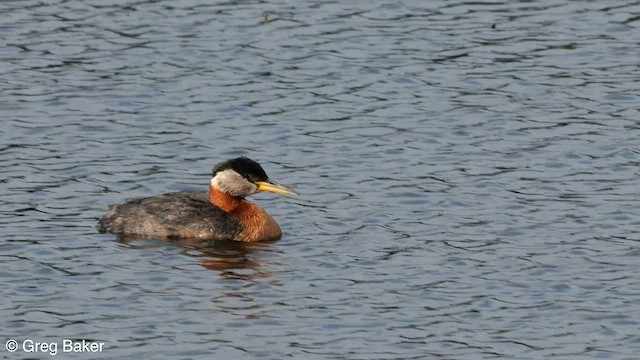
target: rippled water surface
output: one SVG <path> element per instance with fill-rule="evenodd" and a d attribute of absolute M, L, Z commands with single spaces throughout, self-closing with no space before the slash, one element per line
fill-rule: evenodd
<path fill-rule="evenodd" d="M 46 358 L 50 355 L 24 353 L 22 340 L 56 342 L 71 339 L 106 342 L 102 354 L 65 354 L 64 358 L 243 359 L 541 359 L 636 359 L 640 351 L 640 205 L 638 201 L 640 149 L 640 4 L 636 1 L 601 2 L 419 1 L 272 2 L 150 1 L 95 1 L 6 1 L 1 3 L 0 38 L 0 234 L 1 342 L 16 338 L 21 347 L 13 354 L 1 349 L 2 358 Z M 301 192 L 300 198 L 259 194 L 252 198 L 277 218 L 285 235 L 279 242 L 259 244 L 130 241 L 95 232 L 95 224 L 110 202 L 186 189 L 206 190 L 212 165 L 240 154 L 258 160 L 272 178 Z"/>

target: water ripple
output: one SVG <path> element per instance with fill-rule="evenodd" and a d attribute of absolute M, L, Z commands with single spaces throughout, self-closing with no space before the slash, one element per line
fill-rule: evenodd
<path fill-rule="evenodd" d="M 0 160 L 3 170 L 0 180 L 1 286 L 6 299 L 1 308 L 7 337 L 40 341 L 81 338 L 107 342 L 101 358 L 301 358 L 367 359 L 478 358 L 632 359 L 638 352 L 638 282 L 635 273 L 640 206 L 636 202 L 639 157 L 637 42 L 637 3 L 475 2 L 466 1 L 346 3 L 323 2 L 211 3 L 195 0 L 119 2 L 21 1 L 0 4 L 7 17 L 0 26 L 0 85 L 5 95 L 0 101 Z M 279 242 L 256 245 L 150 241 L 96 234 L 94 226 L 107 204 L 141 196 L 206 187 L 213 164 L 241 154 L 259 160 L 272 178 L 295 187 L 301 198 L 255 197 L 279 222 L 286 236 Z"/>

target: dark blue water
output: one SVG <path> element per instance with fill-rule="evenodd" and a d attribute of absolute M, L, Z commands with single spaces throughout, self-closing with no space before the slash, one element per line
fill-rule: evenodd
<path fill-rule="evenodd" d="M 26 353 L 23 341 L 58 343 L 57 358 L 250 359 L 541 359 L 636 359 L 640 349 L 640 202 L 640 137 L 639 4 L 635 2 L 516 2 L 412 1 L 350 2 L 66 1 L 8 1 L 0 4 L 0 271 L 2 343 L 14 338 L 20 346 L 13 354 L 0 345 L 0 354 L 7 359 L 54 357 L 48 352 Z M 95 232 L 95 224 L 109 203 L 185 189 L 206 190 L 213 164 L 240 155 L 257 159 L 272 178 L 302 193 L 297 198 L 260 194 L 252 198 L 275 217 L 285 234 L 279 242 L 260 244 L 128 241 Z M 101 353 L 62 353 L 64 339 L 105 342 Z"/>

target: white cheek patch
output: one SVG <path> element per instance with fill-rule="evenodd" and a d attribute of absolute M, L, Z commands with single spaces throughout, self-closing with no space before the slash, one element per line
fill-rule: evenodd
<path fill-rule="evenodd" d="M 252 183 L 243 178 L 240 174 L 233 170 L 228 169 L 218 173 L 210 180 L 210 185 L 219 190 L 230 195 L 238 197 L 243 197 L 256 193 L 258 186 Z"/>

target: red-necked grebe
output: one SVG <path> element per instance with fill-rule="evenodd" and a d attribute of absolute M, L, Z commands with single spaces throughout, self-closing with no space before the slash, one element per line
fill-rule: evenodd
<path fill-rule="evenodd" d="M 98 231 L 126 235 L 153 238 L 175 238 L 213 240 L 261 241 L 276 240 L 282 236 L 280 228 L 273 218 L 257 205 L 246 200 L 246 196 L 262 191 L 291 195 L 299 195 L 295 191 L 270 180 L 261 166 L 256 162 L 245 157 L 241 157 L 220 163 L 214 169 L 208 192 L 177 192 L 152 197 L 136 199 L 121 205 L 111 205 L 98 224 Z"/>

